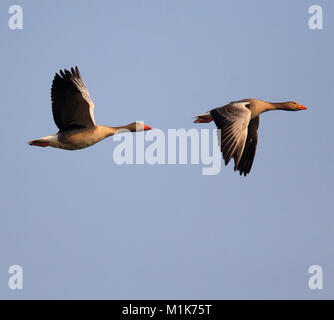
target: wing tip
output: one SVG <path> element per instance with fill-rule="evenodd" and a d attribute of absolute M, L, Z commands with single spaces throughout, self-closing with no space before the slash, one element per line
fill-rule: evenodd
<path fill-rule="evenodd" d="M 56 71 L 54 78 L 59 77 L 67 80 L 74 77 L 79 78 L 81 79 L 81 75 L 79 69 L 77 65 L 73 66 L 75 67 L 70 67 L 69 69 L 63 68 L 65 69 L 60 69 L 58 73 Z"/>

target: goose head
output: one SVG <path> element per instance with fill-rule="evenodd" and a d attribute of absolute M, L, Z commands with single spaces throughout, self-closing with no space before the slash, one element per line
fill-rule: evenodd
<path fill-rule="evenodd" d="M 140 121 L 137 121 L 133 123 L 131 127 L 132 130 L 130 130 L 136 132 L 145 131 L 151 130 L 153 129 L 149 126 Z"/>
<path fill-rule="evenodd" d="M 284 103 L 284 108 L 285 110 L 296 111 L 305 110 L 308 108 L 302 105 L 297 102 L 293 101 L 289 101 Z"/>

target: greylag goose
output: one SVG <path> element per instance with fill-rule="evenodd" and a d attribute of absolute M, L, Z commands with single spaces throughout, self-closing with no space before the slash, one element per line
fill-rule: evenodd
<path fill-rule="evenodd" d="M 93 112 L 94 108 L 94 104 L 90 98 L 89 91 L 84 83 L 77 66 L 69 71 L 65 69 L 64 71 L 60 70 L 60 75 L 56 73 L 51 88 L 51 94 L 53 118 L 59 130 L 57 134 L 54 134 L 28 142 L 29 145 L 44 147 L 50 146 L 55 148 L 59 148 L 69 150 L 76 150 L 88 147 L 102 140 L 107 137 L 126 130 L 133 132 L 151 130 L 152 128 L 141 122 L 134 122 L 125 126 L 115 127 L 96 125 Z"/>
<path fill-rule="evenodd" d="M 216 108 L 208 112 L 196 117 L 195 123 L 206 123 L 214 121 L 218 129 L 220 129 L 219 141 L 225 165 L 227 165 L 233 156 L 235 165 L 234 170 L 245 176 L 250 172 L 255 155 L 258 137 L 259 115 L 264 112 L 272 110 L 279 110 L 296 111 L 308 109 L 297 102 L 292 101 L 277 103 L 268 102 L 256 99 L 245 99 L 238 101 L 234 101 L 224 106 Z"/>

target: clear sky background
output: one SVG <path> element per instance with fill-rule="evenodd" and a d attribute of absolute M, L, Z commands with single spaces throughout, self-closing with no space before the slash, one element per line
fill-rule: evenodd
<path fill-rule="evenodd" d="M 334 2 L 321 0 L 155 1 L 2 1 L 0 5 L 1 71 L 0 145 L 1 149 L 0 240 L 0 298 L 9 299 L 89 299 L 334 299 L 334 206 L 333 202 L 334 172 L 333 130 L 334 72 Z M 95 105 L 96 123 L 116 126 L 139 120 L 165 131 L 170 128 L 214 128 L 214 124 L 194 125 L 191 117 L 234 100 L 251 97 L 272 101 L 296 100 L 309 108 L 305 112 L 270 112 L 261 116 L 257 154 L 250 175 L 244 178 L 233 171 L 233 166 L 224 167 L 218 176 L 202 176 L 201 165 L 116 165 L 113 160 L 113 148 L 118 144 L 110 138 L 84 150 L 71 152 L 57 149 L 30 147 L 26 141 L 57 132 L 51 113 L 50 88 L 55 71 L 78 65 Z M 8 288 L 8 267 L 15 264 L 23 266 L 25 289 L 13 291 Z M 310 30 L 308 8 L 314 4 L 322 5 L 324 15 L 324 30 Z M 22 5 L 24 18 L 24 30 L 10 30 L 8 8 L 13 4 Z M 323 268 L 323 290 L 308 289 L 308 268 L 315 263 Z"/>

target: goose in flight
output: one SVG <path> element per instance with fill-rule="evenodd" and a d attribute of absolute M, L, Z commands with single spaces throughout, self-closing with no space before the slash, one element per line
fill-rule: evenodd
<path fill-rule="evenodd" d="M 227 165 L 233 156 L 235 166 L 234 170 L 245 176 L 250 172 L 255 155 L 258 137 L 259 115 L 264 112 L 272 110 L 279 110 L 296 111 L 308 109 L 297 102 L 292 101 L 277 103 L 268 102 L 256 99 L 243 99 L 243 100 L 231 102 L 225 106 L 219 107 L 196 117 L 194 123 L 206 123 L 214 121 L 218 129 L 218 137 L 225 165 Z"/>
<path fill-rule="evenodd" d="M 65 69 L 64 71 L 60 70 L 60 75 L 56 73 L 52 85 L 51 89 L 52 111 L 54 120 L 59 130 L 57 134 L 54 134 L 28 142 L 29 145 L 44 147 L 50 146 L 55 148 L 59 148 L 69 150 L 76 150 L 88 147 L 108 137 L 120 132 L 130 131 L 134 132 L 150 130 L 153 129 L 141 122 L 134 122 L 125 126 L 115 127 L 96 125 L 94 117 L 94 104 L 90 98 L 88 89 L 84 83 L 77 66 L 69 71 Z"/>

